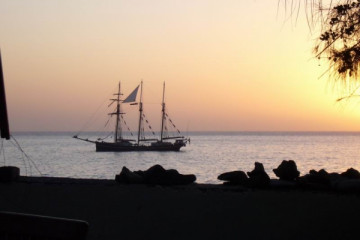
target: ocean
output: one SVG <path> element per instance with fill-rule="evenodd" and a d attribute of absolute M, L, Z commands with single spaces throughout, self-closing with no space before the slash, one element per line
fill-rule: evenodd
<path fill-rule="evenodd" d="M 160 164 L 167 169 L 173 168 L 184 174 L 195 174 L 199 183 L 220 183 L 216 177 L 222 173 L 235 170 L 250 171 L 254 168 L 254 162 L 260 162 L 264 164 L 265 169 L 270 176 L 275 178 L 273 171 L 282 161 L 291 159 L 295 161 L 302 176 L 312 169 L 319 170 L 323 168 L 330 172 L 341 172 L 351 167 L 360 170 L 360 132 L 190 132 L 191 143 L 177 152 L 95 152 L 94 144 L 81 141 L 72 138 L 72 133 L 36 132 L 22 133 L 12 133 L 25 154 L 18 149 L 14 140 L 8 141 L 2 140 L 1 146 L 0 165 L 12 165 L 20 167 L 21 175 L 34 176 L 40 176 L 40 171 L 43 176 L 106 179 L 113 179 L 121 170 L 124 165 L 131 170 L 144 170 L 156 164 Z M 88 133 L 89 137 L 95 133 Z"/>

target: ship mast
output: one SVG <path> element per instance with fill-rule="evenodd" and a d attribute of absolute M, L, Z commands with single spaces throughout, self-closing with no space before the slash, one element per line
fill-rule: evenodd
<path fill-rule="evenodd" d="M 163 91 L 162 106 L 162 114 L 161 129 L 160 143 L 161 142 L 163 141 L 163 132 L 164 128 L 165 114 L 165 103 L 164 99 L 165 93 L 165 81 L 163 84 Z"/>
<path fill-rule="evenodd" d="M 139 118 L 138 133 L 138 145 L 140 145 L 141 128 L 142 124 L 142 114 L 143 110 L 142 101 L 142 91 L 143 81 L 141 81 L 140 91 L 140 95 L 139 110 Z"/>
<path fill-rule="evenodd" d="M 118 92 L 118 93 L 114 95 L 117 95 L 117 99 L 114 99 L 117 101 L 116 116 L 116 122 L 115 131 L 114 142 L 118 142 L 117 141 L 122 139 L 122 130 L 120 120 L 120 113 L 121 115 L 120 108 L 120 94 L 121 96 L 120 88 L 121 86 L 119 81 Z"/>

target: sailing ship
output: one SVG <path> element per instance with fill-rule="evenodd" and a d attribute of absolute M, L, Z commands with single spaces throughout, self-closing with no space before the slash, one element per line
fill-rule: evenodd
<path fill-rule="evenodd" d="M 116 116 L 114 136 L 114 142 L 107 142 L 100 139 L 96 141 L 91 140 L 79 137 L 75 134 L 74 138 L 88 142 L 95 143 L 97 153 L 98 152 L 112 152 L 135 151 L 179 151 L 181 147 L 185 147 L 188 142 L 190 142 L 190 139 L 180 135 L 176 136 L 167 136 L 165 133 L 167 129 L 165 125 L 166 120 L 168 119 L 173 127 L 176 127 L 166 112 L 165 103 L 165 81 L 163 87 L 161 118 L 160 138 L 145 138 L 144 129 L 144 120 L 148 123 L 143 112 L 143 101 L 142 97 L 143 85 L 143 81 L 130 93 L 128 97 L 122 100 L 121 85 L 119 81 L 118 92 L 114 94 L 117 98 L 111 99 L 109 106 L 116 102 L 116 108 L 114 112 L 109 113 L 110 116 Z M 123 119 L 123 114 L 125 114 L 122 110 L 122 104 L 139 105 L 139 115 L 137 136 L 137 140 L 126 138 L 123 135 L 123 126 L 122 122 L 126 123 Z M 140 95 L 139 102 L 136 102 L 137 94 L 140 87 Z M 176 129 L 176 133 L 180 134 L 180 130 Z M 153 135 L 156 134 L 152 131 Z"/>

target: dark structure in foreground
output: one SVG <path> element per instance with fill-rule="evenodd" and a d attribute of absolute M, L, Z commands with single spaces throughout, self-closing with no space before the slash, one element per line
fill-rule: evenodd
<path fill-rule="evenodd" d="M 88 223 L 84 221 L 69 219 L 50 217 L 37 215 L 27 214 L 8 212 L 0 212 L 0 239 L 11 239 L 15 240 L 26 239 L 34 239 L 49 240 L 53 239 L 62 240 L 85 240 L 87 235 L 88 227 Z"/>
<path fill-rule="evenodd" d="M 0 124 L 1 138 L 4 138 L 8 140 L 10 139 L 10 135 L 8 119 L 7 110 L 6 100 L 5 89 L 3 73 L 1 55 L 1 51 L 0 53 Z"/>
<path fill-rule="evenodd" d="M 7 109 L 4 80 L 3 73 L 1 55 L 1 51 L 0 53 L 0 126 L 1 138 L 5 138 L 7 140 L 11 139 L 10 138 L 10 134 L 8 118 Z M 19 178 L 20 174 L 20 171 L 18 167 L 12 166 L 4 166 L 0 167 L 0 182 L 8 182 L 15 181 Z"/>
<path fill-rule="evenodd" d="M 0 212 L 0 239 L 9 240 L 31 239 L 46 240 L 85 240 L 88 229 L 88 222 L 83 221 L 45 216 L 11 212 Z M 1 57 L 1 52 L 0 55 L 0 124 L 1 138 L 10 139 L 10 134 L 7 111 L 4 80 Z M 7 185 L 11 182 L 16 182 L 20 177 L 20 168 L 13 166 L 2 166 L 0 169 L 0 184 Z"/>

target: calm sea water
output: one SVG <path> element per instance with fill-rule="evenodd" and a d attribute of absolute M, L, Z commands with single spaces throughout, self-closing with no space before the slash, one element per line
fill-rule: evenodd
<path fill-rule="evenodd" d="M 180 173 L 197 175 L 197 183 L 219 183 L 217 176 L 223 172 L 237 170 L 252 171 L 255 161 L 263 163 L 267 172 L 271 177 L 275 177 L 272 171 L 285 159 L 294 159 L 301 174 L 305 174 L 311 169 L 319 169 L 323 168 L 329 171 L 341 172 L 352 166 L 360 171 L 360 133 L 354 132 L 338 133 L 310 133 L 302 132 L 298 133 L 268 132 L 235 132 L 217 133 L 200 132 L 190 133 L 191 143 L 179 152 L 125 152 L 119 153 L 105 152 L 96 152 L 93 144 L 73 139 L 71 133 L 13 133 L 15 138 L 43 175 L 58 177 L 93 178 L 102 179 L 113 179 L 121 170 L 124 165 L 131 170 L 144 170 L 155 164 L 160 164 L 166 168 L 176 168 Z M 20 167 L 22 175 L 38 176 L 39 174 L 31 163 L 15 146 L 14 141 L 3 141 L 0 161 L 1 165 L 14 165 Z"/>

